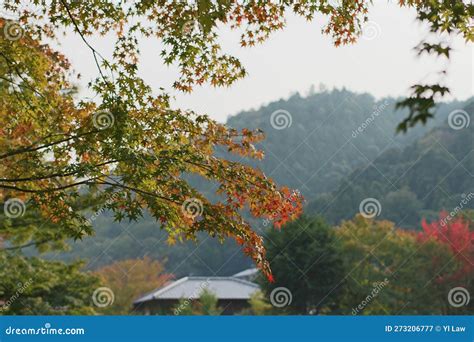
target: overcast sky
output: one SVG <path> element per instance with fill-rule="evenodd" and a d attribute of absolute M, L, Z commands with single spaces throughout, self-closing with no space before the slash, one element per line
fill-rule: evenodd
<path fill-rule="evenodd" d="M 297 91 L 304 95 L 312 85 L 324 84 L 328 87 L 345 87 L 356 92 L 369 92 L 377 97 L 407 95 L 410 84 L 437 79 L 436 72 L 448 66 L 449 76 L 446 83 L 452 88 L 453 98 L 464 99 L 473 95 L 473 49 L 460 38 L 453 39 L 454 52 L 448 65 L 443 58 L 427 57 L 417 58 L 413 49 L 427 34 L 427 30 L 415 21 L 415 12 L 383 1 L 375 1 L 379 3 L 373 7 L 370 14 L 370 21 L 363 37 L 354 45 L 336 48 L 332 44 L 331 39 L 320 32 L 325 20 L 322 16 L 310 23 L 299 17 L 290 16 L 285 29 L 275 33 L 263 45 L 243 49 L 238 44 L 239 33 L 221 29 L 224 49 L 240 58 L 248 72 L 248 76 L 229 88 L 202 87 L 189 94 L 183 94 L 172 90 L 171 85 L 177 76 L 176 68 L 163 66 L 159 54 L 162 46 L 155 40 L 142 41 L 142 57 L 139 68 L 142 75 L 154 88 L 164 87 L 176 96 L 176 105 L 205 113 L 220 121 L 242 110 L 255 109 L 272 101 L 287 97 Z M 69 34 L 60 48 L 70 59 L 76 71 L 82 74 L 82 95 L 87 95 L 86 83 L 98 74 L 91 54 L 75 34 Z M 112 40 L 107 39 L 90 39 L 92 45 L 104 55 L 109 57 L 112 50 Z"/>

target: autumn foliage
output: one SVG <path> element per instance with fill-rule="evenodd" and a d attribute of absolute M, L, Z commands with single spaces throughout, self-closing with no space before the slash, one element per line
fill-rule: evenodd
<path fill-rule="evenodd" d="M 422 222 L 422 232 L 418 233 L 418 240 L 421 242 L 425 242 L 430 239 L 433 239 L 445 245 L 449 246 L 455 258 L 459 260 L 462 266 L 462 267 L 456 275 L 456 277 L 461 278 L 474 272 L 474 231 L 471 231 L 469 225 L 469 221 L 461 217 L 449 217 L 447 212 L 441 212 L 439 220 L 429 223 L 424 218 Z"/>
<path fill-rule="evenodd" d="M 165 273 L 162 263 L 147 257 L 140 259 L 129 259 L 115 262 L 99 269 L 94 273 L 101 279 L 101 286 L 105 286 L 111 289 L 114 294 L 114 301 L 109 308 L 108 306 L 105 310 L 107 314 L 128 314 L 132 308 L 133 301 L 142 295 L 158 288 L 162 286 L 172 278 L 172 275 Z"/>
<path fill-rule="evenodd" d="M 93 228 L 85 215 L 89 211 L 111 210 L 116 220 L 138 220 L 146 210 L 169 235 L 169 242 L 196 240 L 200 231 L 222 240 L 232 238 L 242 245 L 244 250 L 270 279 L 271 272 L 261 237 L 241 215 L 244 209 L 259 218 L 270 219 L 278 227 L 300 216 L 302 197 L 288 189 L 278 186 L 258 169 L 217 156 L 217 149 L 250 158 L 261 158 L 265 155 L 255 147 L 264 137 L 261 131 L 236 130 L 219 123 L 205 115 L 173 107 L 171 91 L 190 92 L 199 85 L 230 86 L 247 74 L 239 59 L 222 50 L 218 29 L 226 25 L 241 33 L 240 46 L 251 46 L 268 38 L 272 33 L 284 27 L 286 15 L 291 12 L 311 21 L 318 13 L 329 16 L 323 32 L 331 36 L 336 45 L 351 43 L 362 33 L 371 1 L 284 1 L 279 3 L 267 1 L 110 1 L 28 1 L 4 0 L 1 7 L 17 14 L 17 20 L 0 19 L 0 203 L 15 199 L 24 202 L 29 222 L 6 219 L 0 222 L 0 233 L 19 248 L 33 245 L 52 248 L 69 239 L 80 239 L 93 233 Z M 467 40 L 472 40 L 472 27 L 468 26 L 474 7 L 458 1 L 454 4 L 411 0 L 399 2 L 400 6 L 414 6 L 420 21 L 427 22 L 433 32 L 459 30 Z M 60 42 L 63 32 L 73 32 L 96 65 L 98 76 L 87 85 L 94 98 L 77 98 L 76 77 L 66 57 L 48 45 L 52 42 Z M 161 47 L 161 62 L 165 65 L 175 65 L 179 71 L 172 89 L 152 89 L 140 75 L 140 42 L 142 38 L 156 39 Z M 186 174 L 201 177 L 216 185 L 218 201 L 213 201 L 187 181 Z M 104 58 L 89 40 L 104 34 L 114 43 L 111 58 Z M 191 213 L 183 205 L 193 203 Z"/>
<path fill-rule="evenodd" d="M 27 212 L 19 218 L 6 217 L 0 224 L 0 233 L 16 245 L 15 237 L 22 234 L 17 247 L 34 245 L 51 247 L 69 238 L 80 239 L 94 232 L 89 217 L 91 212 L 110 210 L 118 221 L 139 219 L 145 211 L 151 214 L 169 234 L 168 242 L 195 240 L 199 232 L 205 232 L 218 239 L 234 238 L 268 277 L 271 273 L 261 238 L 242 217 L 241 212 L 248 209 L 253 216 L 264 218 L 272 218 L 277 227 L 298 217 L 301 212 L 301 196 L 284 187 L 279 187 L 261 171 L 245 164 L 218 157 L 215 150 L 219 148 L 242 157 L 260 159 L 265 155 L 255 145 L 265 137 L 261 131 L 242 130 L 238 131 L 216 122 L 207 116 L 172 108 L 167 94 L 155 96 L 137 75 L 128 58 L 135 59 L 137 51 L 130 47 L 122 58 L 120 53 L 125 47 L 119 44 L 117 51 L 115 83 L 103 74 L 95 82 L 93 88 L 103 100 L 99 104 L 90 100 L 75 101 L 72 73 L 66 57 L 41 42 L 41 34 L 27 26 L 19 28 L 21 35 L 13 40 L 4 35 L 0 40 L 0 96 L 0 202 L 12 199 L 22 202 Z M 219 201 L 212 201 L 190 184 L 184 175 L 196 175 L 215 183 Z M 0 29 L 7 29 L 11 22 L 0 18 Z M 52 30 L 46 32 L 54 38 Z"/>

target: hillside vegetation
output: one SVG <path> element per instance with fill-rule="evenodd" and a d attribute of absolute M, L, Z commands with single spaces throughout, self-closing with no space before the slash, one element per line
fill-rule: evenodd
<path fill-rule="evenodd" d="M 448 128 L 440 128 L 418 141 L 433 126 L 442 124 L 449 112 L 461 106 L 458 102 L 441 105 L 435 120 L 430 121 L 429 127 L 415 127 L 406 134 L 395 134 L 396 125 L 406 113 L 393 111 L 396 99 L 390 98 L 377 101 L 369 94 L 358 94 L 345 90 L 335 90 L 309 94 L 306 98 L 296 94 L 286 100 L 279 100 L 257 110 L 240 113 L 229 118 L 227 125 L 237 128 L 261 128 L 267 137 L 260 146 L 265 152 L 265 159 L 255 164 L 279 184 L 298 189 L 304 195 L 308 205 L 306 213 L 320 213 L 332 222 L 351 217 L 356 213 L 361 198 L 369 196 L 384 197 L 384 217 L 396 220 L 407 207 L 413 213 L 408 222 L 416 224 L 424 207 L 421 193 L 431 186 L 426 177 L 434 168 L 440 171 L 454 162 L 448 153 L 442 153 L 442 148 L 433 146 L 432 140 L 434 135 L 444 134 L 446 138 L 452 135 Z M 242 255 L 239 246 L 232 241 L 224 242 L 225 246 L 215 239 L 200 234 L 198 243 L 188 242 L 169 246 L 166 242 L 166 233 L 152 220 L 146 218 L 138 222 L 116 222 L 106 213 L 102 213 L 93 223 L 96 228 L 96 236 L 75 244 L 72 250 L 59 258 L 70 260 L 81 258 L 88 259 L 88 269 L 95 269 L 118 260 L 147 256 L 164 261 L 166 272 L 178 275 L 230 275 L 252 265 L 249 259 Z M 272 112 L 284 110 L 290 114 L 291 125 L 282 129 L 275 129 L 272 125 Z M 392 178 L 401 177 L 397 184 L 399 190 L 391 189 L 372 164 L 373 159 L 377 168 Z M 453 142 L 449 144 L 443 136 L 444 144 L 453 149 L 463 148 L 462 141 L 467 142 L 468 131 L 462 136 L 452 136 Z M 194 179 L 193 184 L 210 195 L 216 190 L 214 186 L 199 179 Z M 270 227 L 271 221 L 252 220 L 255 229 L 262 231 Z M 432 153 L 425 156 L 426 160 L 410 170 L 410 165 L 427 149 Z M 365 172 L 354 183 L 350 177 L 356 177 L 361 169 Z M 443 191 L 438 189 L 425 202 L 434 201 L 434 194 Z M 391 171 L 395 164 L 403 162 L 399 169 Z M 459 184 L 456 188 L 459 195 L 463 186 Z M 443 203 L 438 203 L 431 209 L 436 210 Z M 463 170 L 458 167 L 458 173 L 453 173 L 452 178 Z M 453 196 L 452 203 L 456 202 L 457 197 Z M 216 151 L 222 155 L 227 151 Z M 350 187 L 342 191 L 350 183 Z"/>

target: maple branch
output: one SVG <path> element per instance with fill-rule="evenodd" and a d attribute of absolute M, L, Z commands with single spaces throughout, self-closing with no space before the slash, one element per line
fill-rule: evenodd
<path fill-rule="evenodd" d="M 91 51 L 92 52 L 95 63 L 102 78 L 106 84 L 110 84 L 109 83 L 103 73 L 99 62 L 97 56 L 98 56 L 104 61 L 108 64 L 107 60 L 88 42 L 83 34 L 80 30 L 78 25 L 65 1 L 64 0 L 60 0 L 60 1 L 65 8 L 68 15 L 77 32 L 83 41 L 86 45 Z"/>
<path fill-rule="evenodd" d="M 58 173 L 54 174 L 37 176 L 33 177 L 15 178 L 11 178 L 7 179 L 5 178 L 1 179 L 0 177 L 0 182 L 22 182 L 49 179 L 57 177 L 63 178 L 61 177 L 66 177 L 74 175 L 82 171 L 83 170 L 75 170 L 77 171 L 73 171 L 66 173 Z M 118 160 L 112 160 L 93 165 L 90 166 L 92 167 L 99 167 L 113 163 L 118 162 Z"/>
<path fill-rule="evenodd" d="M 211 175 L 216 175 L 215 171 L 210 167 L 213 165 L 199 163 L 193 162 L 189 160 L 185 160 L 183 161 L 187 163 L 201 168 L 211 173 Z M 257 188 L 259 188 L 265 190 L 266 188 L 260 185 L 245 177 L 242 177 L 242 179 L 249 183 Z M 223 180 L 227 181 L 229 183 L 234 183 L 234 180 L 229 179 L 225 176 L 221 176 Z M 230 164 L 239 165 L 238 163 L 234 163 L 230 162 Z M 219 161 L 218 157 L 214 160 Z"/>
<path fill-rule="evenodd" d="M 0 184 L 0 188 L 19 191 L 19 192 L 32 193 L 49 193 L 58 191 L 63 190 L 85 184 L 90 185 L 100 184 L 101 183 L 91 182 L 94 180 L 99 178 L 101 177 L 93 177 L 86 180 L 62 186 L 55 188 L 49 188 L 41 190 L 40 190 L 21 188 L 14 186 Z"/>
<path fill-rule="evenodd" d="M 95 131 L 91 131 L 80 134 L 53 142 L 46 144 L 33 148 L 34 144 L 27 147 L 11 151 L 2 155 L 0 155 L 0 159 L 4 159 L 12 156 L 24 153 L 32 152 L 59 144 L 88 135 L 93 134 L 100 132 L 99 130 L 93 130 Z"/>
<path fill-rule="evenodd" d="M 38 246 L 46 243 L 55 240 L 54 238 L 51 238 L 42 240 L 38 241 L 33 241 L 22 245 L 7 247 L 0 248 L 0 251 L 17 250 L 33 246 Z"/>
<path fill-rule="evenodd" d="M 30 85 L 27 81 L 22 75 L 22 74 L 14 64 L 12 60 L 11 60 L 1 51 L 0 50 L 0 55 L 4 58 L 8 65 L 13 68 L 15 72 L 18 76 L 27 86 L 23 86 L 31 90 L 36 94 L 40 96 L 44 99 L 46 99 L 46 97 L 40 92 L 35 88 Z M 17 84 L 10 80 L 6 79 L 2 77 L 2 79 L 6 80 L 16 85 L 20 86 L 21 85 Z"/>
<path fill-rule="evenodd" d="M 119 183 L 112 178 L 110 177 L 106 177 L 113 181 L 113 183 L 105 181 L 96 184 L 106 185 L 113 186 L 111 187 L 117 186 L 117 187 L 132 191 L 143 194 L 144 195 L 162 199 L 167 201 L 173 203 L 181 205 L 182 203 L 166 197 L 144 190 Z"/>

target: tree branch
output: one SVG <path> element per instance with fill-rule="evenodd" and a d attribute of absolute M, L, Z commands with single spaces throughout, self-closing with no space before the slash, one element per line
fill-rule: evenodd
<path fill-rule="evenodd" d="M 36 147 L 32 147 L 34 146 L 34 144 L 29 146 L 29 147 L 17 149 L 9 152 L 2 155 L 0 155 L 0 159 L 4 159 L 12 156 L 24 153 L 32 152 L 45 148 L 49 147 L 65 142 L 82 137 L 87 135 L 94 134 L 100 132 L 99 130 L 93 130 L 95 131 L 91 131 L 73 136 L 53 142 Z"/>

